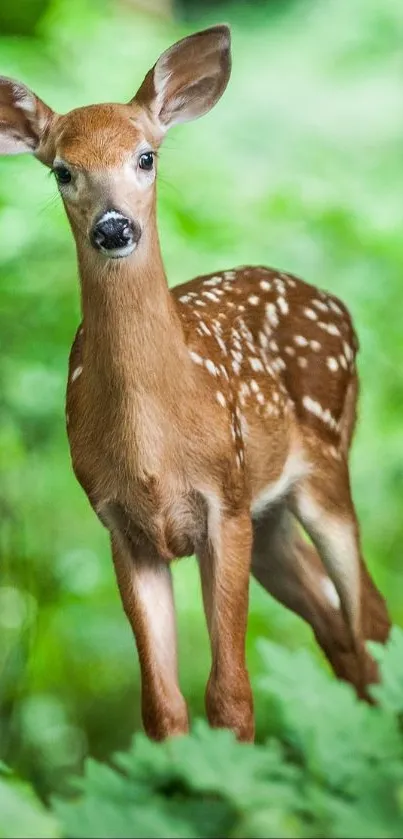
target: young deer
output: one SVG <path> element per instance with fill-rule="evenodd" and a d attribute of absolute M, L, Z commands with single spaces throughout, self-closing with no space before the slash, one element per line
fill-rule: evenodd
<path fill-rule="evenodd" d="M 156 152 L 168 128 L 208 112 L 224 92 L 230 75 L 230 32 L 223 24 L 187 37 L 162 54 L 129 104 L 103 104 L 80 108 L 60 117 L 24 86 L 9 79 L 0 78 L 0 153 L 31 152 L 55 174 L 77 245 L 83 317 L 71 350 L 67 402 L 67 425 L 74 471 L 98 517 L 110 531 L 113 559 L 123 605 L 136 639 L 142 675 L 142 707 L 145 730 L 155 739 L 188 731 L 188 713 L 178 683 L 174 609 L 170 565 L 174 558 L 197 554 L 211 645 L 212 665 L 206 693 L 207 712 L 211 725 L 231 727 L 241 740 L 252 740 L 254 732 L 253 701 L 244 657 L 250 571 L 271 594 L 310 623 L 318 641 L 338 676 L 351 681 L 361 696 L 378 674 L 363 645 L 366 639 L 386 640 L 390 624 L 384 603 L 361 558 L 358 525 L 350 491 L 348 455 L 355 419 L 357 387 L 355 364 L 357 342 L 347 310 L 339 300 L 289 274 L 258 266 L 221 271 L 168 291 L 156 227 Z M 300 537 L 297 522 L 305 528 L 315 548 Z"/>

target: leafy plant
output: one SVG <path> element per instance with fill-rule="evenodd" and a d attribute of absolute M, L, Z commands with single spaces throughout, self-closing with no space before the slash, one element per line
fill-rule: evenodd
<path fill-rule="evenodd" d="M 287 837 L 328 837 L 334 839 L 370 837 L 400 837 L 403 833 L 403 735 L 399 719 L 401 704 L 396 701 L 398 684 L 403 688 L 403 631 L 395 628 L 386 649 L 376 648 L 383 677 L 382 684 L 372 689 L 380 705 L 373 707 L 358 701 L 349 686 L 335 681 L 307 653 L 291 652 L 268 642 L 260 643 L 263 672 L 256 690 L 269 719 L 275 720 L 271 736 L 261 745 L 240 745 L 229 731 L 214 731 L 198 720 L 189 736 L 158 744 L 150 742 L 143 734 L 136 735 L 128 752 L 114 754 L 110 766 L 88 759 L 83 777 L 72 780 L 70 798 L 54 798 L 48 813 L 31 793 L 6 774 L 0 780 L 0 836 L 60 837 L 112 839 L 146 839 L 239 837 Z"/>

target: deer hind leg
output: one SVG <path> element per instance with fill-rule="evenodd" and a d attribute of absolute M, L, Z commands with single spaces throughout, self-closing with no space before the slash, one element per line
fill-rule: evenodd
<path fill-rule="evenodd" d="M 252 567 L 252 573 L 261 585 L 280 602 L 310 624 L 317 640 L 338 678 L 348 681 L 355 687 L 360 696 L 365 696 L 360 677 L 360 668 L 356 650 L 352 646 L 340 606 L 340 600 L 334 587 L 316 550 L 302 538 L 294 517 L 284 503 L 266 513 L 264 517 L 255 522 Z M 362 625 L 364 638 L 384 643 L 388 637 L 390 624 L 384 601 L 374 584 L 363 562 L 360 567 Z M 376 665 L 365 652 L 366 683 L 377 681 Z"/>

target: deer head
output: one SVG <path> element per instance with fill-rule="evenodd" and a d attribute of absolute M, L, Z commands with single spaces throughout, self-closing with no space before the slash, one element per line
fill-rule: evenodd
<path fill-rule="evenodd" d="M 146 76 L 138 91 L 128 104 L 103 104 L 75 109 L 64 115 L 57 114 L 23 84 L 0 76 L 0 154 L 32 153 L 54 172 L 63 202 L 80 252 L 88 252 L 100 259 L 127 259 L 149 244 L 155 218 L 155 184 L 158 149 L 168 129 L 177 123 L 195 119 L 209 111 L 222 95 L 230 76 L 230 33 L 227 26 L 218 25 L 185 38 L 164 52 Z"/>

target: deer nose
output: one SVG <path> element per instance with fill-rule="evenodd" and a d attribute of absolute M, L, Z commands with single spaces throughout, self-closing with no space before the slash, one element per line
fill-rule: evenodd
<path fill-rule="evenodd" d="M 141 232 L 139 225 L 132 220 L 124 216 L 116 210 L 108 210 L 98 220 L 93 227 L 91 234 L 91 242 L 96 249 L 108 255 L 113 258 L 119 258 L 129 255 L 135 248 L 140 238 Z"/>

